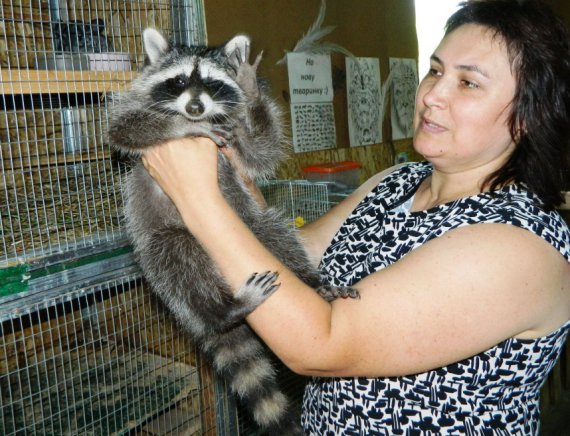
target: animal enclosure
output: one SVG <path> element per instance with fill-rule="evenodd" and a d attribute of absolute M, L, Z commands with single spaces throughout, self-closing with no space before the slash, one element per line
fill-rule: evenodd
<path fill-rule="evenodd" d="M 235 407 L 227 401 L 223 383 L 216 381 L 191 342 L 179 333 L 174 323 L 150 293 L 131 254 L 122 223 L 122 183 L 129 166 L 109 148 L 106 138 L 107 121 L 114 94 L 125 88 L 143 61 L 141 31 L 149 25 L 164 30 L 175 40 L 186 43 L 204 42 L 202 2 L 190 0 L 75 1 L 69 0 L 8 0 L 0 2 L 0 77 L 2 116 L 0 123 L 0 351 L 0 435 L 222 434 L 235 428 Z"/>
<path fill-rule="evenodd" d="M 204 34 L 201 3 L 193 0 L 137 0 L 121 1 L 22 0 L 2 2 L 0 13 L 0 80 L 3 115 L 0 127 L 1 153 L 0 197 L 2 205 L 0 260 L 9 265 L 63 253 L 123 238 L 121 223 L 121 189 L 123 168 L 107 145 L 105 137 L 108 110 L 114 93 L 125 87 L 143 61 L 141 33 L 145 27 L 156 27 L 168 33 L 177 41 L 187 43 L 203 42 Z"/>
<path fill-rule="evenodd" d="M 270 180 L 257 183 L 268 205 L 278 207 L 283 213 L 285 218 L 294 226 L 299 227 L 305 224 L 313 221 L 328 211 L 331 206 L 329 191 L 329 187 L 327 183 L 317 182 L 310 182 L 302 180 Z"/>
<path fill-rule="evenodd" d="M 141 32 L 147 27 L 156 27 L 179 43 L 204 43 L 205 37 L 202 1 L 196 0 L 3 0 L 0 4 L 0 78 L 2 114 L 0 134 L 0 434 L 8 436 L 35 435 L 217 435 L 254 434 L 251 424 L 227 393 L 223 380 L 214 379 L 210 368 L 188 338 L 182 335 L 168 313 L 150 292 L 132 256 L 123 223 L 123 183 L 130 166 L 110 148 L 106 136 L 108 118 L 115 94 L 125 88 L 143 62 Z M 289 182 L 273 186 L 269 202 L 308 222 L 329 208 L 325 188 Z M 286 378 L 282 381 L 287 388 L 299 390 L 300 381 Z"/>
<path fill-rule="evenodd" d="M 216 425 L 214 403 L 215 387 L 209 369 L 200 360 L 200 355 L 186 339 L 178 334 L 172 322 L 146 290 L 141 280 L 124 275 L 119 279 L 104 281 L 86 289 L 72 290 L 52 296 L 50 300 L 23 298 L 4 305 L 0 314 L 0 433 L 4 435 L 74 435 L 151 434 L 215 434 Z"/>

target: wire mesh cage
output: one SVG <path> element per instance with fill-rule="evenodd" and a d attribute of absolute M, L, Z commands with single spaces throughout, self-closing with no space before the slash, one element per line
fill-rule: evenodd
<path fill-rule="evenodd" d="M 191 342 L 179 333 L 174 323 L 147 289 L 128 247 L 122 226 L 122 183 L 128 167 L 117 158 L 104 137 L 113 94 L 124 89 L 143 60 L 141 33 L 147 27 L 156 27 L 179 43 L 204 42 L 203 7 L 200 0 L 9 0 L 0 2 L 0 80 L 2 117 L 0 121 L 0 398 L 0 435 L 220 434 L 219 429 L 228 428 L 219 418 L 230 416 L 223 385 L 216 381 Z"/>
<path fill-rule="evenodd" d="M 0 393 L 0 435 L 174 435 L 253 434 L 253 428 L 227 393 L 223 381 L 216 379 L 191 342 L 181 335 L 158 301 L 151 296 L 135 264 L 122 225 L 122 185 L 129 168 L 109 147 L 105 134 L 114 94 L 126 88 L 144 59 L 141 34 L 146 27 L 155 27 L 177 42 L 189 44 L 205 42 L 202 0 L 8 0 L 0 2 L 0 80 L 2 117 L 0 121 Z M 295 226 L 311 221 L 329 209 L 326 186 L 302 181 L 269 181 L 262 187 L 269 204 L 284 209 Z M 285 376 L 283 382 L 291 392 L 297 385 Z"/>
<path fill-rule="evenodd" d="M 0 435 L 53 435 L 178 434 L 191 435 L 215 434 L 216 424 L 213 381 L 208 367 L 201 363 L 200 355 L 188 341 L 178 333 L 173 323 L 149 293 L 140 279 L 126 276 L 89 287 L 53 295 L 50 301 L 29 299 L 20 300 L 4 306 L 0 314 Z"/>
<path fill-rule="evenodd" d="M 92 106 L 78 109 L 17 110 L 4 113 L 9 125 L 2 135 L 2 177 L 0 184 L 2 195 L 2 243 L 0 247 L 0 259 L 6 262 L 22 256 L 32 258 L 112 239 L 120 235 L 120 208 L 122 203 L 120 192 L 122 174 L 111 158 L 109 151 L 102 147 L 101 108 Z M 65 135 L 67 128 L 82 132 L 74 135 Z"/>
<path fill-rule="evenodd" d="M 45 257 L 124 238 L 120 220 L 122 203 L 121 190 L 125 167 L 121 165 L 106 142 L 108 110 L 112 104 L 112 95 L 126 86 L 144 60 L 141 35 L 145 27 L 156 27 L 175 40 L 189 44 L 205 40 L 201 0 L 82 0 L 11 0 L 0 3 L 0 77 L 2 116 L 0 123 L 0 206 L 1 224 L 0 265 L 10 265 Z"/>
<path fill-rule="evenodd" d="M 268 205 L 280 209 L 291 224 L 300 227 L 317 219 L 329 210 L 331 206 L 329 198 L 329 187 L 327 183 L 323 182 L 311 182 L 304 180 L 264 180 L 257 183 Z"/>

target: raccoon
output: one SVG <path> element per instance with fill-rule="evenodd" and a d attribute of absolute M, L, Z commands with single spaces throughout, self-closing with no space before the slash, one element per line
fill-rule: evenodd
<path fill-rule="evenodd" d="M 234 296 L 213 262 L 185 226 L 174 205 L 138 161 L 128 177 L 125 194 L 125 218 L 136 257 L 153 291 L 159 296 L 211 362 L 215 371 L 227 380 L 232 391 L 250 412 L 254 420 L 267 435 L 301 435 L 299 414 L 292 410 L 289 400 L 279 388 L 272 354 L 243 319 L 277 288 L 274 274 L 255 274 Z M 156 29 L 144 30 L 143 39 L 147 59 L 146 64 L 126 91 L 114 101 L 108 132 L 110 143 L 124 153 L 136 158 L 143 149 L 168 139 L 189 136 L 208 136 L 221 147 L 232 147 L 243 168 L 251 178 L 270 177 L 286 154 L 286 143 L 283 132 L 280 111 L 257 74 L 261 53 L 252 66 L 248 61 L 250 41 L 246 35 L 238 35 L 219 47 L 171 45 Z M 219 153 L 219 185 L 227 201 L 263 244 L 304 281 L 329 301 L 338 297 L 357 297 L 356 291 L 350 288 L 333 288 L 321 285 L 318 272 L 313 269 L 293 230 L 276 210 L 260 207 L 225 156 Z"/>

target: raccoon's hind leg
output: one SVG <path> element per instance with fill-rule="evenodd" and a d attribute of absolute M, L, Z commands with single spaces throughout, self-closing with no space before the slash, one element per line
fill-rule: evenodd
<path fill-rule="evenodd" d="M 231 390 L 250 413 L 257 425 L 268 435 L 285 436 L 302 435 L 300 424 L 300 413 L 293 413 L 289 400 L 283 393 L 278 385 L 278 375 L 269 352 L 257 337 L 247 325 L 243 324 L 219 335 L 213 335 L 205 338 L 202 344 L 204 352 L 210 358 L 217 373 L 224 377 Z"/>
<path fill-rule="evenodd" d="M 228 285 L 218 272 L 211 259 L 189 231 L 183 227 L 170 227 L 157 230 L 151 230 L 143 238 L 139 236 L 139 245 L 135 245 L 139 263 L 151 285 L 166 303 L 184 326 L 194 335 L 202 335 L 206 331 L 212 333 L 220 333 L 233 328 L 244 321 L 245 317 L 256 308 L 277 289 L 278 285 L 266 283 L 273 277 L 268 277 L 264 274 L 257 275 L 254 280 L 249 281 L 233 295 Z M 258 286 L 263 286 L 264 292 L 257 292 Z"/>

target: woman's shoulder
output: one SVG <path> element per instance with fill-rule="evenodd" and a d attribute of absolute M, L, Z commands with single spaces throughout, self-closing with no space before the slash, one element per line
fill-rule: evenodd
<path fill-rule="evenodd" d="M 378 184 L 382 182 L 389 183 L 409 183 L 418 180 L 420 181 L 432 173 L 434 167 L 428 162 L 407 162 L 405 163 L 395 165 L 379 173 L 375 176 Z"/>
<path fill-rule="evenodd" d="M 355 191 L 355 196 L 358 200 L 355 206 L 363 200 L 365 204 L 372 202 L 376 199 L 377 200 L 387 204 L 400 199 L 413 192 L 423 179 L 431 174 L 432 170 L 432 166 L 427 162 L 405 162 L 407 163 L 398 164 L 381 171 L 370 178 Z"/>
<path fill-rule="evenodd" d="M 484 193 L 462 199 L 450 206 L 453 210 L 462 209 L 462 214 L 452 214 L 459 221 L 458 228 L 468 224 L 486 223 L 507 224 L 529 231 L 547 242 L 562 254 L 570 262 L 570 230 L 566 222 L 557 211 L 547 210 L 542 207 L 540 199 L 533 193 L 522 186 L 513 184 L 491 193 Z"/>
<path fill-rule="evenodd" d="M 508 216 L 508 223 L 530 231 L 548 242 L 556 248 L 570 261 L 570 228 L 558 211 L 554 210 L 548 210 L 543 207 L 539 198 L 534 194 L 525 188 L 518 185 L 512 185 L 502 191 L 502 205 Z"/>

